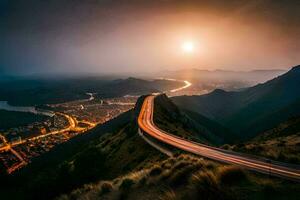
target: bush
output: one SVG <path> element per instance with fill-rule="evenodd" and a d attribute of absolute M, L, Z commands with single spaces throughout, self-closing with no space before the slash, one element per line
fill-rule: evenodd
<path fill-rule="evenodd" d="M 169 179 L 169 181 L 170 185 L 175 186 L 179 186 L 185 184 L 190 177 L 192 173 L 200 169 L 201 169 L 202 166 L 200 165 L 194 164 L 196 165 L 189 165 L 175 171 L 173 169 L 173 173 L 172 175 Z"/>
<path fill-rule="evenodd" d="M 162 200 L 176 200 L 176 195 L 174 191 L 170 189 L 171 190 L 166 191 L 162 196 L 161 195 L 159 199 Z"/>
<path fill-rule="evenodd" d="M 190 164 L 189 162 L 185 161 L 181 161 L 177 162 L 174 166 L 173 169 L 174 170 L 180 169 Z"/>
<path fill-rule="evenodd" d="M 159 179 L 163 181 L 167 179 L 171 176 L 171 172 L 173 172 L 169 169 L 167 169 L 163 171 L 160 176 Z"/>
<path fill-rule="evenodd" d="M 246 180 L 247 178 L 247 177 L 245 173 L 241 168 L 234 166 L 225 166 L 218 169 L 218 175 L 219 181 L 223 184 L 231 184 Z"/>
<path fill-rule="evenodd" d="M 170 169 L 172 166 L 173 165 L 169 162 L 164 162 L 161 166 L 166 169 Z"/>
<path fill-rule="evenodd" d="M 104 194 L 112 191 L 113 187 L 113 185 L 109 182 L 104 182 L 103 184 L 102 182 L 101 189 L 101 193 Z"/>
<path fill-rule="evenodd" d="M 189 186 L 190 190 L 189 194 L 189 199 L 201 199 L 220 200 L 225 199 L 225 197 L 224 192 L 222 192 L 218 184 L 217 179 L 212 172 L 199 172 L 195 174 L 194 174 L 190 180 Z"/>
<path fill-rule="evenodd" d="M 157 166 L 153 167 L 149 173 L 150 176 L 156 176 L 162 173 L 162 168 L 160 166 Z"/>
<path fill-rule="evenodd" d="M 120 186 L 121 189 L 125 189 L 125 190 L 129 189 L 135 184 L 134 180 L 133 180 L 129 178 L 125 178 L 122 182 Z"/>

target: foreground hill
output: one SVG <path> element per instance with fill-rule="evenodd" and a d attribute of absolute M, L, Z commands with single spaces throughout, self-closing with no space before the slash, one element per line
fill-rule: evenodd
<path fill-rule="evenodd" d="M 218 89 L 208 94 L 200 96 L 188 96 L 174 97 L 173 100 L 179 107 L 194 111 L 220 123 L 232 131 L 240 136 L 240 138 L 247 138 L 255 136 L 258 133 L 270 128 L 279 123 L 293 116 L 300 115 L 300 66 L 296 66 L 287 73 L 269 81 L 244 90 L 239 92 L 229 92 Z"/>
<path fill-rule="evenodd" d="M 209 144 L 214 145 L 218 145 L 226 143 L 232 141 L 237 137 L 221 125 L 216 122 L 205 117 L 197 113 L 182 109 L 180 109 L 165 95 L 160 95 L 155 98 L 154 115 L 154 121 L 158 127 L 164 130 L 187 139 Z"/>
<path fill-rule="evenodd" d="M 249 200 L 272 199 L 277 200 L 284 199 L 297 200 L 297 195 L 300 191 L 299 185 L 290 182 L 255 174 L 234 166 L 224 165 L 187 154 L 182 154 L 161 161 L 152 163 L 144 168 L 121 176 L 111 180 L 100 181 L 92 184 L 88 184 L 83 187 L 72 191 L 71 193 L 60 196 L 57 200 L 68 200 L 81 199 L 98 200 L 102 199 L 109 200 L 120 200 L 118 199 L 138 200 L 142 199 L 147 200 L 159 199 L 166 200 L 182 200 L 186 199 L 193 200 L 203 199 L 210 200 L 227 200 L 240 199 Z"/>

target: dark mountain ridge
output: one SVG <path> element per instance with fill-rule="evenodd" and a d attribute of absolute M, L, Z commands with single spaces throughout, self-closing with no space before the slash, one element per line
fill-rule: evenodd
<path fill-rule="evenodd" d="M 237 133 L 243 138 L 255 135 L 257 133 L 272 127 L 274 124 L 284 120 L 295 115 L 300 114 L 299 104 L 298 103 L 300 99 L 300 65 L 292 68 L 289 72 L 269 81 L 244 90 L 239 92 L 229 92 L 218 89 L 208 94 L 199 96 L 188 96 L 174 97 L 173 101 L 180 107 L 195 111 L 209 118 L 217 121 Z M 271 116 L 283 109 L 290 110 L 289 114 L 278 115 L 276 119 Z M 269 123 L 265 123 L 268 118 L 272 118 L 275 120 L 269 120 Z"/>
<path fill-rule="evenodd" d="M 75 100 L 86 99 L 90 97 L 85 93 L 96 93 L 95 97 L 104 98 L 118 97 L 126 95 L 140 95 L 172 89 L 177 87 L 181 87 L 183 83 L 174 81 L 162 80 L 146 80 L 133 78 L 110 80 L 100 77 L 83 78 L 58 79 L 31 79 L 9 80 L 0 80 L 0 101 L 8 101 L 10 105 L 21 106 L 26 106 L 61 103 Z"/>

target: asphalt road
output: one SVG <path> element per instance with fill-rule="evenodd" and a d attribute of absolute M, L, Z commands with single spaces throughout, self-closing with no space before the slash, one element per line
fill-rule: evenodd
<path fill-rule="evenodd" d="M 239 155 L 238 153 L 227 151 L 223 149 L 212 147 L 198 143 L 193 142 L 179 137 L 166 132 L 160 129 L 155 125 L 153 121 L 154 101 L 155 95 L 152 95 L 145 98 L 138 119 L 138 123 L 139 127 L 143 132 L 156 139 L 164 143 L 188 152 L 196 154 L 214 160 L 230 164 L 234 164 L 259 172 L 272 175 L 290 179 L 300 181 L 300 168 L 290 165 L 282 163 L 282 165 L 270 160 L 262 159 L 256 159 L 251 156 L 243 155 Z"/>

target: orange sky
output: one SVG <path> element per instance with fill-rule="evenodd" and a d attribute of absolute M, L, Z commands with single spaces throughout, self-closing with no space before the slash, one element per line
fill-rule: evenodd
<path fill-rule="evenodd" d="M 3 35 L 2 39 L 3 45 L 0 50 L 2 57 L 0 63 L 0 71 L 43 73 L 53 72 L 72 73 L 88 73 L 145 72 L 165 70 L 173 70 L 185 68 L 242 70 L 280 68 L 287 68 L 300 63 L 300 6 L 298 1 L 283 2 L 278 0 L 256 0 L 250 1 L 242 0 L 224 1 L 226 0 L 200 1 L 159 0 L 155 1 L 139 0 L 118 0 L 113 3 L 108 1 L 93 1 L 89 0 L 84 3 L 64 0 L 48 4 L 44 3 L 20 5 L 6 5 L 2 6 L 6 11 L 0 23 L 4 25 L 0 30 Z M 184 41 L 193 41 L 196 50 L 191 54 L 183 53 L 181 46 Z"/>

